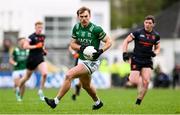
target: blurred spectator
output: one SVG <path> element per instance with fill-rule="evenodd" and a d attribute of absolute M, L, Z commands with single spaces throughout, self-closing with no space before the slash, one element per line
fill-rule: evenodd
<path fill-rule="evenodd" d="M 125 86 L 127 81 L 128 81 L 128 77 L 130 73 L 131 69 L 130 67 L 130 63 L 126 61 L 127 62 L 122 62 L 120 65 L 119 71 L 120 79 L 120 86 Z"/>
<path fill-rule="evenodd" d="M 158 66 L 157 64 L 157 66 L 154 71 L 155 74 L 153 82 L 154 86 L 154 87 L 158 88 L 159 87 L 165 87 L 163 88 L 169 87 L 170 83 L 170 79 L 168 75 L 163 72 L 162 71 L 159 64 Z"/>
<path fill-rule="evenodd" d="M 111 72 L 111 82 L 112 86 L 120 86 L 120 79 L 119 72 L 120 64 L 118 63 L 118 59 L 116 58 L 115 57 L 113 63 L 110 68 Z"/>
<path fill-rule="evenodd" d="M 12 70 L 12 69 L 9 63 L 9 58 L 10 56 L 9 55 L 12 49 L 12 41 L 11 40 L 6 38 L 6 39 L 3 40 L 3 49 L 0 56 L 0 70 L 3 71 L 7 71 Z"/>
<path fill-rule="evenodd" d="M 12 41 L 11 40 L 6 38 L 6 39 L 3 40 L 3 51 L 5 52 L 9 52 L 12 46 Z"/>
<path fill-rule="evenodd" d="M 130 66 L 129 62 L 125 62 L 119 63 L 117 58 L 115 58 L 113 64 L 111 66 L 111 73 L 112 85 L 115 86 L 125 86 L 125 85 L 127 81 L 128 76 L 130 72 Z"/>
<path fill-rule="evenodd" d="M 99 68 L 98 68 L 101 73 L 109 73 L 110 72 L 109 69 L 108 60 L 105 58 L 101 58 L 101 62 L 99 66 Z"/>
<path fill-rule="evenodd" d="M 172 72 L 172 76 L 173 78 L 172 82 L 173 90 L 179 82 L 179 78 L 180 74 L 179 76 L 180 72 L 180 65 L 175 65 L 175 66 Z"/>

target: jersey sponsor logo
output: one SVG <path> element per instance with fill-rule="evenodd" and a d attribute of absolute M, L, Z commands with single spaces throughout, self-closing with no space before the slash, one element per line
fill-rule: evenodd
<path fill-rule="evenodd" d="M 88 45 L 92 44 L 92 40 L 90 39 L 83 38 L 82 40 L 82 38 L 78 38 L 78 42 L 79 40 L 81 44 L 82 43 L 84 45 Z"/>
<path fill-rule="evenodd" d="M 152 46 L 154 44 L 150 43 L 141 41 L 138 42 L 144 46 Z"/>

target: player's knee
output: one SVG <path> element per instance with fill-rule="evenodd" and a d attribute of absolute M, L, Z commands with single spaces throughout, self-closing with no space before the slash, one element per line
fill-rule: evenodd
<path fill-rule="evenodd" d="M 69 72 L 67 72 L 65 79 L 68 80 L 72 80 L 73 79 L 73 75 Z"/>
<path fill-rule="evenodd" d="M 131 77 L 128 77 L 128 81 L 132 83 L 133 81 Z"/>
<path fill-rule="evenodd" d="M 137 85 L 138 83 L 138 81 L 134 79 L 132 78 L 134 77 L 130 77 L 128 78 L 129 82 L 131 82 L 133 85 Z"/>
<path fill-rule="evenodd" d="M 47 73 L 42 73 L 42 77 L 46 79 L 47 77 Z"/>
<path fill-rule="evenodd" d="M 149 80 L 143 80 L 143 86 L 146 88 L 148 88 L 149 82 Z"/>
<path fill-rule="evenodd" d="M 15 79 L 14 82 L 14 86 L 17 87 L 20 81 L 20 79 Z"/>
<path fill-rule="evenodd" d="M 26 81 L 30 79 L 30 76 L 25 76 L 24 79 Z"/>
<path fill-rule="evenodd" d="M 87 90 L 90 89 L 90 86 L 86 84 L 84 84 L 82 85 L 83 89 Z"/>

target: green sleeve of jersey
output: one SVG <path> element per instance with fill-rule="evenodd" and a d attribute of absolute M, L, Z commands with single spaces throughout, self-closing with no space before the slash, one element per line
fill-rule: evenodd
<path fill-rule="evenodd" d="M 73 27 L 72 34 L 72 38 L 76 39 L 77 38 L 76 31 L 78 30 L 79 26 L 79 24 L 77 24 Z"/>
<path fill-rule="evenodd" d="M 100 26 L 98 26 L 95 28 L 95 32 L 98 38 L 98 39 L 102 40 L 106 35 L 106 34 Z"/>

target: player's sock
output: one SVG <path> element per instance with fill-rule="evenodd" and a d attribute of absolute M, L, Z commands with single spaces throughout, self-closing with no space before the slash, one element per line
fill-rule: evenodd
<path fill-rule="evenodd" d="M 76 95 L 74 93 L 72 96 L 72 100 L 76 101 L 74 100 L 76 100 Z"/>
<path fill-rule="evenodd" d="M 20 96 L 20 88 L 18 87 L 16 87 L 16 96 Z"/>
<path fill-rule="evenodd" d="M 98 99 L 95 103 L 95 105 L 99 105 L 100 102 L 102 102 Z"/>
<path fill-rule="evenodd" d="M 75 86 L 76 90 L 76 94 L 79 95 L 80 93 L 80 86 L 78 85 Z"/>
<path fill-rule="evenodd" d="M 54 99 L 55 104 L 57 105 L 60 101 L 56 96 Z"/>
<path fill-rule="evenodd" d="M 94 105 L 92 107 L 93 111 L 94 110 L 100 109 L 103 105 L 102 100 L 101 102 L 98 98 L 98 102 L 97 100 Z"/>
<path fill-rule="evenodd" d="M 38 94 L 43 94 L 43 90 L 41 89 L 39 89 L 38 92 Z"/>
<path fill-rule="evenodd" d="M 137 105 L 140 105 L 142 100 L 141 99 L 137 99 L 136 102 Z"/>
<path fill-rule="evenodd" d="M 20 88 L 18 87 L 16 87 L 16 97 L 17 101 L 22 101 L 20 94 Z"/>
<path fill-rule="evenodd" d="M 44 95 L 42 89 L 39 89 L 38 92 L 38 94 L 40 98 L 40 100 L 44 101 Z"/>
<path fill-rule="evenodd" d="M 16 92 L 20 92 L 20 88 L 18 87 L 16 87 Z"/>

